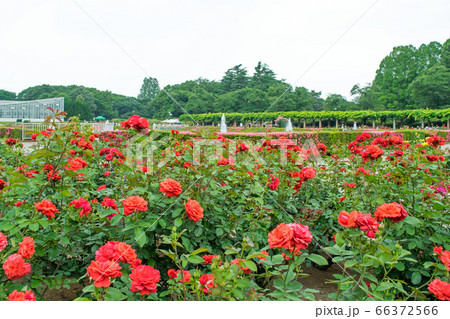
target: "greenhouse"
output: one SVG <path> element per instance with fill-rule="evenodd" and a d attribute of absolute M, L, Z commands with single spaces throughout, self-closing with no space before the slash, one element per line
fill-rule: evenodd
<path fill-rule="evenodd" d="M 53 113 L 47 108 L 49 107 L 55 110 L 64 111 L 64 98 L 55 98 L 38 100 L 30 101 L 6 101 L 0 100 L 0 122 L 19 122 L 23 121 L 36 122 L 41 122 L 45 120 L 45 117 L 50 115 Z"/>

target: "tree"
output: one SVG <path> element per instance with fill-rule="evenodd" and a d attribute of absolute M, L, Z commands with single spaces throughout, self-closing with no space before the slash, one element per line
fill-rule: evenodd
<path fill-rule="evenodd" d="M 263 64 L 262 62 L 258 62 L 257 66 L 255 67 L 255 71 L 249 83 L 249 87 L 258 89 L 263 91 L 267 91 L 268 90 L 270 86 L 278 84 L 279 80 L 276 79 L 276 74 L 269 68 L 267 64 Z"/>
<path fill-rule="evenodd" d="M 429 69 L 422 72 L 411 84 L 409 88 L 413 99 L 417 106 L 421 108 L 429 108 L 434 109 L 450 105 L 450 69 L 441 64 L 437 64 Z"/>
<path fill-rule="evenodd" d="M 304 87 L 296 87 L 294 92 L 297 96 L 297 103 L 295 107 L 295 111 L 319 111 L 323 110 L 323 100 L 321 97 L 321 92 L 317 92 L 313 90 L 311 91 Z"/>
<path fill-rule="evenodd" d="M 325 100 L 324 106 L 324 110 L 327 111 L 345 111 L 350 110 L 353 104 L 353 103 L 349 102 L 345 97 L 339 94 L 330 94 Z"/>
<path fill-rule="evenodd" d="M 136 98 L 132 97 L 124 97 L 120 99 L 116 99 L 113 103 L 113 109 L 115 113 L 119 118 L 124 119 L 129 117 L 135 114 L 142 114 L 142 105 Z"/>
<path fill-rule="evenodd" d="M 0 100 L 15 100 L 17 96 L 16 97 L 16 93 L 8 91 L 1 89 L 0 90 Z"/>
<path fill-rule="evenodd" d="M 449 70 L 450 68 L 450 38 L 443 44 L 442 57 L 441 55 L 442 60 L 442 64 L 448 68 Z"/>
<path fill-rule="evenodd" d="M 227 93 L 219 96 L 215 105 L 215 112 L 229 112 L 227 113 L 235 112 L 239 113 L 258 112 L 262 112 L 266 111 L 270 104 L 268 97 L 266 93 L 258 89 L 246 88 Z"/>
<path fill-rule="evenodd" d="M 245 68 L 242 68 L 242 63 L 231 68 L 226 71 L 224 76 L 221 81 L 222 87 L 222 92 L 225 93 L 230 92 L 241 89 L 247 88 L 248 82 L 247 72 Z"/>
<path fill-rule="evenodd" d="M 363 87 L 359 86 L 359 84 L 355 84 L 351 90 L 351 95 L 354 96 L 354 103 L 356 104 L 356 108 L 360 110 L 376 110 L 380 109 L 379 100 L 379 94 L 376 89 L 375 89 L 369 84 Z"/>
<path fill-rule="evenodd" d="M 379 98 L 379 103 L 387 109 L 393 110 L 402 109 L 408 109 L 414 107 L 408 87 L 415 79 L 421 71 L 428 69 L 440 61 L 440 56 L 442 52 L 442 46 L 437 42 L 432 42 L 427 45 L 423 45 L 418 49 L 411 45 L 395 47 L 391 53 L 381 61 L 380 65 L 373 83 L 375 90 L 380 93 Z"/>
<path fill-rule="evenodd" d="M 137 98 L 142 101 L 150 101 L 152 100 L 159 94 L 160 90 L 159 83 L 157 79 L 156 78 L 148 77 L 144 78 L 142 86 L 141 85 L 140 93 Z"/>
<path fill-rule="evenodd" d="M 89 106 L 85 101 L 82 95 L 79 95 L 75 100 L 69 99 L 65 101 L 65 112 L 67 112 L 67 118 L 69 118 L 73 116 L 77 116 L 81 119 L 79 120 L 84 120 L 88 121 L 92 119 L 93 117 L 91 110 Z"/>

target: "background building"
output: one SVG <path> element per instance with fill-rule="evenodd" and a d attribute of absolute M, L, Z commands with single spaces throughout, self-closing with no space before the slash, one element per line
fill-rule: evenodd
<path fill-rule="evenodd" d="M 55 98 L 38 100 L 30 101 L 6 101 L 0 100 L 0 122 L 9 122 L 24 121 L 26 120 L 30 122 L 42 122 L 46 119 L 44 118 L 52 114 L 52 112 L 46 108 L 50 107 L 54 110 L 64 111 L 64 97 L 60 98 Z"/>

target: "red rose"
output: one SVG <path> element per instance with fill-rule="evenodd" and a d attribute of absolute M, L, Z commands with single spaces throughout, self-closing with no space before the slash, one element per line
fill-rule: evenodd
<path fill-rule="evenodd" d="M 102 191 L 100 190 L 106 189 L 106 185 L 105 184 L 100 186 L 97 188 L 97 191 Z"/>
<path fill-rule="evenodd" d="M 71 159 L 68 163 L 68 166 L 65 167 L 66 169 L 76 171 L 85 167 L 88 165 L 87 162 L 80 158 L 73 158 L 75 159 Z"/>
<path fill-rule="evenodd" d="M 303 181 L 311 179 L 315 177 L 316 176 L 316 172 L 314 168 L 309 167 L 305 167 L 307 168 L 304 168 L 300 171 L 302 178 Z"/>
<path fill-rule="evenodd" d="M 35 203 L 35 208 L 36 208 L 38 212 L 40 212 L 48 218 L 49 220 L 54 217 L 56 213 L 59 213 L 58 209 L 56 207 L 51 201 L 47 200 L 42 200 L 41 202 L 37 203 Z"/>
<path fill-rule="evenodd" d="M 7 238 L 1 231 L 0 234 L 0 252 L 6 247 L 8 242 L 7 243 Z"/>
<path fill-rule="evenodd" d="M 131 265 L 134 264 L 135 260 L 137 259 L 137 255 L 135 249 L 134 249 L 129 245 L 125 243 L 121 242 L 120 242 L 115 246 L 117 253 L 118 257 L 121 262 L 127 263 Z"/>
<path fill-rule="evenodd" d="M 434 247 L 434 253 L 438 255 L 440 255 L 442 252 L 443 248 L 441 246 L 438 246 Z"/>
<path fill-rule="evenodd" d="M 443 264 L 446 268 L 447 271 L 450 271 L 450 251 L 448 251 L 446 250 L 440 254 L 439 258 Z"/>
<path fill-rule="evenodd" d="M 143 212 L 148 210 L 147 206 L 148 202 L 143 198 L 139 196 L 131 196 L 125 199 L 124 199 L 122 203 L 124 207 L 124 215 L 126 216 L 130 215 L 134 212 L 138 212 L 139 211 Z"/>
<path fill-rule="evenodd" d="M 111 174 L 110 171 L 105 171 L 104 176 L 106 177 L 110 175 Z"/>
<path fill-rule="evenodd" d="M 273 174 L 270 174 L 270 176 L 268 180 L 268 185 L 271 190 L 276 190 L 278 187 L 280 183 L 279 179 Z"/>
<path fill-rule="evenodd" d="M 214 285 L 214 278 L 213 274 L 203 274 L 199 279 L 199 283 L 200 287 L 204 293 L 210 293 L 212 288 L 218 285 Z"/>
<path fill-rule="evenodd" d="M 274 230 L 268 234 L 268 241 L 270 248 L 288 248 L 289 244 L 293 237 L 293 229 L 284 223 L 280 223 Z"/>
<path fill-rule="evenodd" d="M 151 293 L 155 293 L 157 290 L 157 284 L 160 280 L 160 272 L 156 269 L 150 266 L 144 265 L 140 265 L 132 269 L 130 276 L 131 282 L 131 286 L 130 290 L 134 292 L 139 291 L 141 295 L 146 295 Z"/>
<path fill-rule="evenodd" d="M 24 292 L 19 292 L 16 290 L 13 291 L 13 292 L 8 295 L 9 302 L 10 301 L 36 301 L 36 299 L 34 293 L 30 290 L 28 290 Z"/>
<path fill-rule="evenodd" d="M 383 218 L 387 218 L 395 222 L 401 221 L 402 220 L 408 216 L 407 212 L 406 211 L 402 205 L 395 202 L 391 203 L 385 203 L 379 206 L 375 212 L 374 214 L 376 219 L 381 222 Z"/>
<path fill-rule="evenodd" d="M 175 271 L 174 269 L 169 269 L 168 271 L 168 275 L 170 279 L 177 279 L 178 276 L 179 278 L 180 279 L 176 281 L 180 283 L 190 281 L 191 275 L 189 271 L 185 270 L 182 271 L 180 270 Z"/>
<path fill-rule="evenodd" d="M 243 271 L 243 272 L 247 274 L 251 273 L 251 270 L 247 267 L 245 267 L 241 266 L 241 262 L 242 260 L 242 265 L 245 260 L 246 259 L 235 259 L 230 262 L 230 265 L 235 264 L 237 264 L 238 268 L 239 269 Z"/>
<path fill-rule="evenodd" d="M 433 294 L 437 297 L 436 298 L 442 301 L 446 301 L 444 300 L 450 301 L 450 283 L 448 283 L 439 279 L 433 279 L 428 286 L 428 290 Z"/>
<path fill-rule="evenodd" d="M 190 198 L 186 204 L 185 202 L 186 215 L 187 213 L 188 218 L 196 222 L 203 218 L 203 214 L 204 210 L 196 200 L 191 200 Z"/>
<path fill-rule="evenodd" d="M 204 261 L 203 265 L 210 265 L 212 264 L 212 260 L 218 257 L 217 255 L 204 255 L 203 257 Z M 222 263 L 222 261 L 220 261 L 219 265 L 223 264 Z"/>
<path fill-rule="evenodd" d="M 17 279 L 29 274 L 31 270 L 31 268 L 30 264 L 25 262 L 23 258 L 20 254 L 13 254 L 8 257 L 6 261 L 4 262 L 3 267 L 5 274 L 8 278 L 8 279 L 13 280 Z"/>
<path fill-rule="evenodd" d="M 110 261 L 117 262 L 119 259 L 118 251 L 117 249 L 118 241 L 108 241 L 106 244 L 98 248 L 99 249 L 95 252 L 96 258 L 96 260 L 100 262 Z"/>
<path fill-rule="evenodd" d="M 341 211 L 338 217 L 338 222 L 341 226 L 348 227 L 358 227 L 358 226 L 356 222 L 357 218 L 363 215 L 362 213 L 357 211 L 353 211 L 350 213 L 349 213 L 345 211 Z"/>
<path fill-rule="evenodd" d="M 89 215 L 92 210 L 92 209 L 89 203 L 86 199 L 80 198 L 75 200 L 69 203 L 69 206 L 73 206 L 76 208 L 81 208 L 79 217 L 81 218 L 84 214 L 84 216 L 89 216 Z"/>
<path fill-rule="evenodd" d="M 19 243 L 20 249 L 19 247 L 18 254 L 20 254 L 24 259 L 28 259 L 32 257 L 35 251 L 35 243 L 32 237 L 24 237 L 21 243 Z"/>
<path fill-rule="evenodd" d="M 291 243 L 291 247 L 288 248 L 291 250 L 298 251 L 301 249 L 305 249 L 309 246 L 308 245 L 312 240 L 312 235 L 310 231 L 308 226 L 303 225 L 299 223 L 292 223 L 287 225 L 293 229 L 293 237 Z"/>
<path fill-rule="evenodd" d="M 93 260 L 88 268 L 88 274 L 94 281 L 95 287 L 109 287 L 111 282 L 110 283 L 110 278 L 113 278 L 122 276 L 121 269 L 118 263 L 109 260 L 104 262 L 97 261 Z"/>
<path fill-rule="evenodd" d="M 180 183 L 170 178 L 169 178 L 167 179 L 166 179 L 160 183 L 160 192 L 162 193 L 166 193 L 166 197 L 175 197 L 181 194 L 183 190 L 182 189 Z"/>

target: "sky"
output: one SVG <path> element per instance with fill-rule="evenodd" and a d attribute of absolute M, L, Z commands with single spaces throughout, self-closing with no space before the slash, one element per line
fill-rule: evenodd
<path fill-rule="evenodd" d="M 351 89 L 355 83 L 365 84 L 371 82 L 381 61 L 395 46 L 412 44 L 416 46 L 433 41 L 443 42 L 450 37 L 450 0 L 317 0 L 313 1 L 287 0 L 177 0 L 121 0 L 17 0 L 0 2 L 0 88 L 17 93 L 28 87 L 41 84 L 62 85 L 76 84 L 136 97 L 145 76 L 157 77 L 161 87 L 203 77 L 212 80 L 220 80 L 227 69 L 241 63 L 251 76 L 258 61 L 266 63 L 281 78 L 292 85 L 322 92 L 323 98 L 334 92 L 349 97 Z"/>

